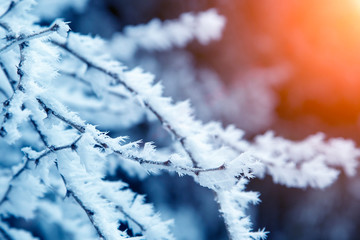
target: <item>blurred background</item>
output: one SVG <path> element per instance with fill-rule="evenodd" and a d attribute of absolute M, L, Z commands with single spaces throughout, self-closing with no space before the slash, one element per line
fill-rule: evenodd
<path fill-rule="evenodd" d="M 203 45 L 194 40 L 184 48 L 175 48 L 165 51 L 153 51 L 139 50 L 134 58 L 124 60 L 124 64 L 132 67 L 139 66 L 155 74 L 158 80 L 164 82 L 166 94 L 177 100 L 191 99 L 196 116 L 205 121 L 218 120 L 226 125 L 231 123 L 246 131 L 246 137 L 250 140 L 255 136 L 271 129 L 278 135 L 294 140 L 300 140 L 313 133 L 324 132 L 329 137 L 351 138 L 359 145 L 360 81 L 360 1 L 352 0 L 305 0 L 301 1 L 261 0 L 256 1 L 246 0 L 146 0 L 119 1 L 113 0 L 63 1 L 51 4 L 43 0 L 39 4 L 50 4 L 49 8 L 41 8 L 42 23 L 47 25 L 57 17 L 70 21 L 72 30 L 86 34 L 97 35 L 112 41 L 115 32 L 122 32 L 126 26 L 144 24 L 155 18 L 162 20 L 177 19 L 183 12 L 198 12 L 214 8 L 227 19 L 221 40 Z M 273 184 L 270 178 L 252 181 L 248 189 L 261 192 L 262 204 L 250 210 L 256 229 L 265 227 L 270 233 L 268 239 L 280 240 L 285 239 L 301 240 L 324 239 L 357 239 L 360 225 L 360 179 L 341 176 L 336 184 L 324 190 L 292 189 Z M 175 217 L 175 233 L 178 239 L 229 239 L 214 199 L 213 193 L 194 184 L 191 178 L 167 175 L 149 176 L 143 181 L 130 177 L 119 168 L 114 177 L 129 181 L 134 190 L 148 195 L 148 199 L 167 217 Z M 168 140 L 156 125 L 145 120 L 132 129 L 116 129 L 121 132 L 150 141 L 156 139 L 158 147 L 165 146 Z"/>

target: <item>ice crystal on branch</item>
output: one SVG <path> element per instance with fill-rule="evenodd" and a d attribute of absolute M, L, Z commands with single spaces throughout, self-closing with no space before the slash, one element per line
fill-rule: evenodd
<path fill-rule="evenodd" d="M 296 143 L 269 135 L 259 136 L 255 142 L 244 140 L 242 131 L 232 126 L 225 129 L 218 123 L 204 124 L 195 117 L 189 101 L 177 102 L 164 95 L 161 83 L 156 83 L 154 75 L 139 68 L 130 69 L 116 59 L 107 42 L 100 38 L 73 33 L 66 22 L 58 19 L 46 28 L 36 24 L 37 17 L 29 13 L 30 6 L 34 5 L 33 0 L 14 1 L 5 1 L 0 6 L 0 25 L 1 29 L 0 62 L 2 73 L 0 85 L 2 105 L 0 135 L 0 148 L 3 154 L 0 164 L 0 236 L 5 239 L 34 239 L 28 231 L 11 226 L 9 217 L 34 220 L 39 212 L 49 216 L 50 221 L 56 223 L 74 239 L 174 239 L 172 220 L 164 220 L 151 204 L 146 203 L 145 196 L 136 193 L 122 180 L 111 181 L 107 178 L 114 164 L 126 171 L 133 171 L 140 175 L 145 171 L 152 172 L 168 171 L 191 176 L 198 184 L 214 191 L 231 239 L 266 239 L 266 234 L 262 229 L 254 233 L 246 209 L 249 204 L 259 202 L 258 193 L 244 191 L 249 179 L 269 173 L 273 176 L 275 182 L 297 187 L 325 187 L 336 179 L 338 171 L 332 167 L 343 167 L 349 175 L 353 175 L 359 152 L 352 143 L 344 140 L 331 140 L 327 142 L 321 137 L 310 138 L 302 143 Z M 183 14 L 179 19 L 161 23 L 155 19 L 147 25 L 127 28 L 121 36 L 121 40 L 133 45 L 132 58 L 136 47 L 151 50 L 166 50 L 173 46 L 182 47 L 194 38 L 204 45 L 220 37 L 225 21 L 214 9 L 196 15 L 189 13 Z M 157 149 L 152 142 L 128 141 L 126 136 L 113 137 L 97 128 L 92 122 L 95 117 L 100 127 L 133 126 L 145 117 L 159 122 L 172 138 L 174 142 L 165 149 Z M 102 125 L 102 113 L 106 116 L 110 113 L 118 117 Z M 91 117 L 88 108 L 96 111 Z M 345 159 L 351 159 L 347 165 Z"/>

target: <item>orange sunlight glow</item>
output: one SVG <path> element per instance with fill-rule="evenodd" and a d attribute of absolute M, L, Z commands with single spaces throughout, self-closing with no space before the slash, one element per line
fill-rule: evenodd
<path fill-rule="evenodd" d="M 287 102 L 289 108 L 298 108 L 311 114 L 319 114 L 331 119 L 344 118 L 344 121 L 352 122 L 358 120 L 360 109 L 360 1 L 350 0 L 325 0 L 313 1 L 309 0 L 297 1 L 277 1 L 281 3 L 275 5 L 273 1 L 267 0 L 259 17 L 263 16 L 262 26 L 273 41 L 276 51 L 280 52 L 282 56 L 291 62 L 295 71 L 288 85 L 288 97 L 295 100 Z M 296 99 L 303 99 L 297 102 Z"/>

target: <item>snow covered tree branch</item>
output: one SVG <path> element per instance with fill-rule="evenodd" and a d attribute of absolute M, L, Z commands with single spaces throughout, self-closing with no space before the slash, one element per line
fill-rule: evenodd
<path fill-rule="evenodd" d="M 360 151 L 349 141 L 334 139 L 327 142 L 319 135 L 297 143 L 268 134 L 258 136 L 254 142 L 244 139 L 242 131 L 231 126 L 224 129 L 221 124 L 212 122 L 205 124 L 195 118 L 189 101 L 176 102 L 164 95 L 161 83 L 155 83 L 155 77 L 139 68 L 129 69 L 115 59 L 120 57 L 107 48 L 108 42 L 97 37 L 86 36 L 71 32 L 67 23 L 57 19 L 48 27 L 38 26 L 36 17 L 29 11 L 35 3 L 31 0 L 1 2 L 0 28 L 1 26 L 0 65 L 3 73 L 0 85 L 1 100 L 3 107 L 0 119 L 0 150 L 5 153 L 0 163 L 0 236 L 5 239 L 36 239 L 27 231 L 11 226 L 9 217 L 35 219 L 37 211 L 43 211 L 50 215 L 53 221 L 60 222 L 51 210 L 52 206 L 60 212 L 69 209 L 75 213 L 78 221 L 90 232 L 87 239 L 176 239 L 171 232 L 172 221 L 162 219 L 151 204 L 147 203 L 145 197 L 132 191 L 129 185 L 120 179 L 114 181 L 108 180 L 109 162 L 113 156 L 124 170 L 129 163 L 153 174 L 162 170 L 192 177 L 198 184 L 212 190 L 215 194 L 231 239 L 265 239 L 267 234 L 264 230 L 252 231 L 252 225 L 246 210 L 249 204 L 259 203 L 259 193 L 244 190 L 250 178 L 263 177 L 266 172 L 273 176 L 274 181 L 292 187 L 326 187 L 336 180 L 340 171 L 333 167 L 342 167 L 349 176 L 354 175 Z M 119 38 L 132 46 L 131 57 L 137 48 L 168 50 L 173 46 L 183 47 L 194 38 L 203 44 L 219 39 L 226 20 L 213 9 L 199 14 L 185 13 L 179 19 L 161 23 L 155 19 L 147 25 L 127 28 Z M 128 141 L 125 135 L 113 137 L 110 133 L 98 130 L 98 126 L 83 118 L 87 108 L 102 109 L 106 106 L 111 112 L 120 109 L 129 125 L 133 125 L 143 116 L 157 120 L 174 140 L 169 147 L 157 150 L 152 142 Z M 81 239 L 77 229 L 67 226 L 65 216 L 63 227 L 73 238 Z M 77 105 L 76 112 L 71 108 L 71 104 Z M 115 125 L 123 120 L 121 114 Z M 216 27 L 205 27 L 209 24 Z"/>

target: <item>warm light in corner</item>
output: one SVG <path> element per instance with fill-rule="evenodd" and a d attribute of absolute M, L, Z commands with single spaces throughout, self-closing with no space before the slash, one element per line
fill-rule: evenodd
<path fill-rule="evenodd" d="M 351 118 L 357 118 L 360 112 L 360 1 L 352 0 L 324 0 L 314 1 L 310 0 L 281 2 L 280 0 L 278 5 L 272 4 L 270 0 L 266 0 L 267 6 L 272 9 L 266 10 L 262 21 L 276 47 L 276 53 L 280 55 L 293 65 L 295 72 L 288 87 L 291 99 L 300 99 L 298 104 L 304 104 L 305 100 L 309 102 L 308 106 L 301 106 L 301 108 L 308 108 L 312 114 L 317 114 L 321 111 L 330 118 L 334 118 L 336 114 L 345 116 L 346 112 L 352 112 Z M 289 108 L 297 106 L 286 106 Z"/>

